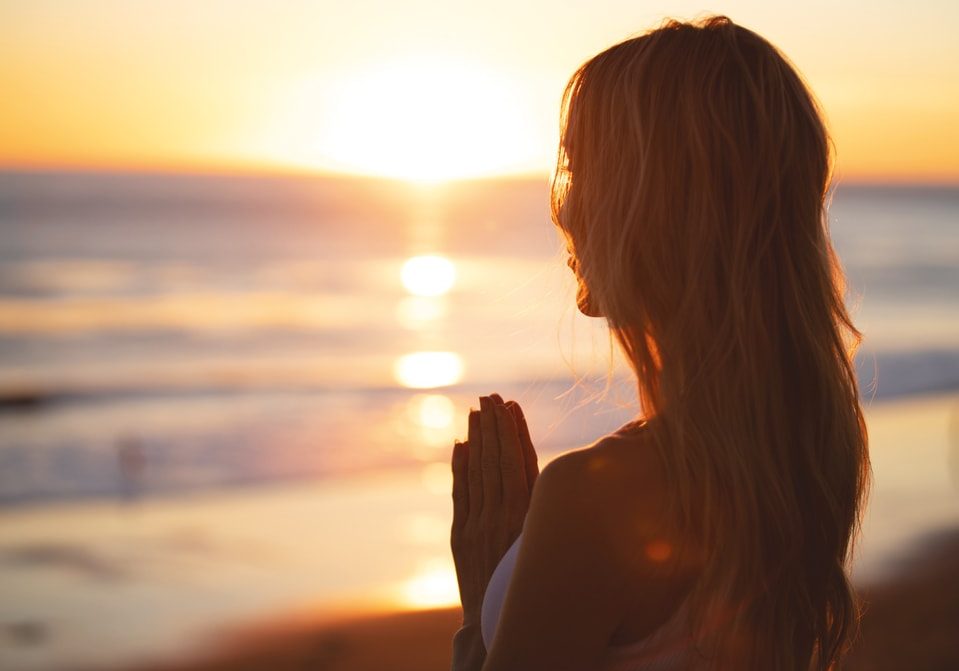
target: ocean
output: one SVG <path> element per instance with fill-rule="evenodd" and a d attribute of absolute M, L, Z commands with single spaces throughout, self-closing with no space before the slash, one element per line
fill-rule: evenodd
<path fill-rule="evenodd" d="M 459 595 L 449 544 L 452 441 L 465 436 L 467 410 L 492 391 L 521 402 L 542 464 L 560 452 L 589 444 L 635 416 L 635 389 L 601 322 L 580 316 L 563 248 L 548 218 L 546 180 L 489 180 L 441 185 L 410 185 L 370 179 L 57 172 L 0 172 L 0 667 L 39 671 L 69 668 L 105 668 L 192 656 L 240 627 L 373 611 L 457 606 Z M 831 231 L 849 279 L 849 305 L 865 340 L 857 359 L 875 480 L 851 572 L 857 585 L 884 578 L 937 533 L 959 525 L 959 188 L 847 185 L 837 188 L 830 210 Z"/>
<path fill-rule="evenodd" d="M 375 179 L 86 172 L 0 172 L 0 506 L 22 506 L 54 501 L 162 496 L 428 465 L 446 466 L 453 439 L 465 435 L 465 416 L 479 395 L 496 391 L 523 404 L 540 449 L 547 455 L 588 443 L 631 418 L 636 410 L 628 377 L 601 324 L 578 314 L 561 244 L 548 218 L 546 180 L 484 180 L 443 185 L 411 185 Z M 959 189 L 954 187 L 838 185 L 829 210 L 833 239 L 848 275 L 850 309 L 865 338 L 857 361 L 864 404 L 959 388 Z M 423 255 L 440 256 L 439 277 L 429 271 L 404 285 L 404 263 Z M 598 400 L 611 362 L 615 381 L 606 399 Z"/>

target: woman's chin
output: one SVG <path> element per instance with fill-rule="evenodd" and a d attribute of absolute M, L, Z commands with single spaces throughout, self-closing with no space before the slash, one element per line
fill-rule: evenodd
<path fill-rule="evenodd" d="M 582 314 L 588 317 L 602 317 L 602 314 L 593 303 L 592 299 L 592 295 L 582 280 L 578 278 L 578 286 L 576 294 L 576 301 L 577 307 Z"/>
<path fill-rule="evenodd" d="M 577 307 L 582 314 L 587 317 L 598 318 L 604 316 L 588 301 L 577 300 Z"/>

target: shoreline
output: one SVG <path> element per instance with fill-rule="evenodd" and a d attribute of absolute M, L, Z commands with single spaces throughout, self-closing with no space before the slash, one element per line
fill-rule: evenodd
<path fill-rule="evenodd" d="M 183 496 L 138 499 L 129 503 L 89 500 L 78 503 L 6 508 L 0 516 L 0 667 L 34 671 L 58 669 L 201 669 L 214 652 L 221 656 L 254 640 L 271 650 L 337 636 L 366 636 L 353 647 L 372 648 L 416 620 L 427 638 L 419 644 L 437 659 L 445 657 L 456 622 L 457 585 L 448 543 L 451 475 L 446 461 L 399 472 L 385 471 L 374 476 L 191 493 Z M 908 581 L 919 556 L 935 557 L 942 542 L 934 537 L 959 529 L 959 395 L 949 394 L 872 405 L 866 409 L 875 479 L 851 571 L 853 583 L 865 593 Z M 901 593 L 893 614 L 933 600 L 937 590 L 925 584 L 914 598 Z M 959 584 L 955 565 L 935 569 Z"/>
<path fill-rule="evenodd" d="M 445 671 L 449 670 L 452 636 L 462 623 L 459 607 L 403 612 L 377 612 L 343 618 L 337 621 L 277 620 L 225 631 L 217 644 L 188 660 L 166 663 L 155 662 L 124 667 L 126 671 L 302 671 L 310 670 L 365 671 L 388 669 L 392 671 Z M 946 668 L 959 668 L 959 640 L 954 635 L 959 629 L 959 526 L 931 534 L 902 566 L 898 576 L 858 589 L 864 608 L 860 634 L 842 667 L 848 671 L 934 671 Z"/>
<path fill-rule="evenodd" d="M 383 478 L 410 476 L 423 466 L 422 462 L 411 458 L 405 461 L 376 463 L 333 471 L 320 470 L 294 474 L 251 476 L 227 480 L 170 485 L 151 483 L 133 494 L 118 485 L 108 491 L 73 492 L 40 496 L 28 495 L 17 498 L 4 498 L 0 491 L 0 520 L 7 516 L 46 510 L 68 510 L 132 505 L 146 507 L 168 503 L 176 505 L 178 501 L 204 500 L 263 492 L 290 487 L 309 487 L 320 485 L 334 487 Z M 910 412 L 928 405 L 948 406 L 953 455 L 951 476 L 959 489 L 959 385 L 905 393 L 889 393 L 862 400 L 862 406 L 867 416 L 895 411 Z M 62 399 L 72 398 L 72 394 L 50 395 L 29 390 L 8 395 L 0 388 L 0 417 L 5 413 L 28 415 L 44 412 L 60 405 Z M 582 441 L 559 448 L 543 450 L 540 456 L 548 461 L 566 451 L 583 446 Z M 329 393 L 328 389 L 290 388 L 270 391 L 307 395 Z M 203 395 L 213 389 L 224 394 L 241 396 L 252 391 L 247 389 L 213 388 L 190 391 Z M 147 397 L 164 396 L 162 391 L 158 393 L 133 393 Z M 132 438 L 142 440 L 142 436 L 131 433 Z"/>

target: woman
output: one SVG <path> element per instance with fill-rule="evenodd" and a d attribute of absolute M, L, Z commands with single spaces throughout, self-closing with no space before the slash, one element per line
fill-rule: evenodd
<path fill-rule="evenodd" d="M 536 459 L 520 406 L 492 394 L 470 415 L 468 442 L 453 445 L 454 515 L 451 540 L 465 618 L 454 640 L 454 671 L 631 669 L 732 669 L 801 670 L 834 668 L 855 631 L 859 612 L 846 572 L 870 476 L 867 437 L 851 358 L 861 338 L 844 308 L 842 272 L 829 240 L 825 207 L 831 172 L 829 140 L 813 97 L 788 61 L 764 39 L 720 16 L 691 24 L 674 22 L 605 50 L 577 69 L 564 92 L 560 154 L 551 187 L 553 221 L 564 236 L 579 283 L 578 306 L 588 316 L 603 316 L 636 375 L 642 417 L 585 448 L 560 455 L 537 476 Z"/>

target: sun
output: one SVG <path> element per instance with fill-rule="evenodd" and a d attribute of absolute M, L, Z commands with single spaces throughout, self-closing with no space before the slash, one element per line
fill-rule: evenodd
<path fill-rule="evenodd" d="M 521 171 L 537 165 L 541 152 L 532 119 L 531 106 L 523 90 L 500 72 L 477 65 L 435 57 L 387 62 L 314 87 L 299 104 L 321 110 L 311 119 L 316 133 L 306 156 L 300 157 L 315 165 L 341 171 L 427 182 L 432 182 Z"/>

